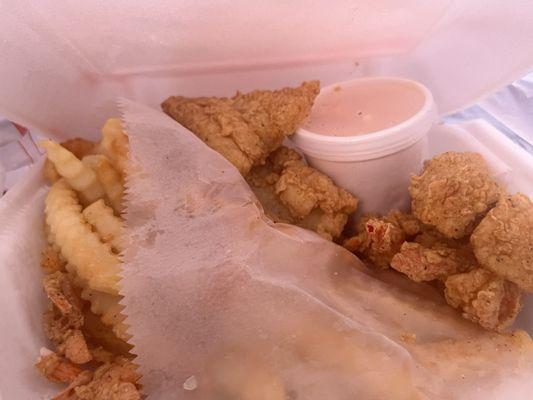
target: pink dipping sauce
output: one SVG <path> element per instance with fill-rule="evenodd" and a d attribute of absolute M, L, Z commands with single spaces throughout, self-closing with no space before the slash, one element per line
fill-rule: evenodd
<path fill-rule="evenodd" d="M 409 81 L 390 81 L 386 82 L 379 80 L 362 80 L 348 89 L 343 88 L 342 84 L 336 86 L 332 89 L 321 93 L 316 100 L 310 118 L 304 123 L 303 128 L 316 133 L 329 136 L 351 136 L 362 135 L 375 132 L 395 126 L 409 119 L 422 109 L 425 101 L 425 96 L 415 84 Z"/>

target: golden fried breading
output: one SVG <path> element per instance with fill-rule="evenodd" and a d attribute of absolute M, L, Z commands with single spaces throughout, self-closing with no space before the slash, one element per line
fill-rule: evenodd
<path fill-rule="evenodd" d="M 225 157 L 245 176 L 253 166 L 262 165 L 270 153 L 279 147 L 286 136 L 292 134 L 308 115 L 315 99 L 319 92 L 319 81 L 303 82 L 298 88 L 285 88 L 275 91 L 256 90 L 245 94 L 238 93 L 231 98 L 203 97 L 198 98 L 170 97 L 161 104 L 163 111 L 198 136 L 209 146 Z"/>
<path fill-rule="evenodd" d="M 59 252 L 55 250 L 53 246 L 48 245 L 43 248 L 41 255 L 41 260 L 40 264 L 43 269 L 46 273 L 53 273 L 59 271 L 64 271 L 66 263 L 60 257 Z"/>
<path fill-rule="evenodd" d="M 96 143 L 85 139 L 79 138 L 74 138 L 61 143 L 61 145 L 75 155 L 80 161 L 84 157 L 88 155 L 95 154 L 96 152 Z"/>
<path fill-rule="evenodd" d="M 363 259 L 370 261 L 375 266 L 381 268 L 388 268 L 394 255 L 399 252 L 402 245 L 406 239 L 418 233 L 421 228 L 419 222 L 412 216 L 393 209 L 390 213 L 383 217 L 372 215 L 363 216 L 358 222 L 357 227 L 357 234 L 343 242 L 343 246 L 349 250 L 355 253 Z"/>
<path fill-rule="evenodd" d="M 529 198 L 522 194 L 516 194 L 502 198 L 497 204 L 485 217 L 476 228 L 470 239 L 476 256 L 482 266 L 515 283 L 524 290 L 533 292 L 533 204 Z"/>
<path fill-rule="evenodd" d="M 140 395 L 137 384 L 141 376 L 135 371 L 136 366 L 126 359 L 118 356 L 112 363 L 107 363 L 97 368 L 94 373 L 92 381 L 86 384 L 75 387 L 74 391 L 78 399 L 83 400 L 140 400 Z"/>
<path fill-rule="evenodd" d="M 339 237 L 347 221 L 348 215 L 355 211 L 357 204 L 356 198 L 344 190 L 336 186 L 330 178 L 313 168 L 306 165 L 299 154 L 292 149 L 282 146 L 268 157 L 264 165 L 252 168 L 246 178 L 248 182 L 263 206 L 266 214 L 276 222 L 291 223 L 314 231 L 330 240 Z"/>
<path fill-rule="evenodd" d="M 467 152 L 463 153 L 449 152 L 437 156 L 425 164 L 422 174 L 411 178 L 411 183 L 409 190 L 412 200 L 412 213 L 424 223 L 435 227 L 446 236 L 453 238 L 461 238 L 472 232 L 477 218 L 487 211 L 498 200 L 500 193 L 499 187 L 491 178 L 486 164 L 480 154 Z"/>
<path fill-rule="evenodd" d="M 445 282 L 445 296 L 448 303 L 452 306 L 461 310 L 463 317 L 479 324 L 486 329 L 500 331 L 505 329 L 511 325 L 522 307 L 521 292 L 518 286 L 482 268 L 477 268 L 469 272 L 449 276 Z"/>

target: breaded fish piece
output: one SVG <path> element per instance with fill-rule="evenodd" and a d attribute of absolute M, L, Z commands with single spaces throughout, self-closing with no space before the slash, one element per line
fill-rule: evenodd
<path fill-rule="evenodd" d="M 450 247 L 429 248 L 415 242 L 404 242 L 401 247 L 400 252 L 394 255 L 391 262 L 391 267 L 400 272 L 405 274 L 412 280 L 418 282 L 437 280 L 444 279 L 450 275 L 466 271 L 472 268 L 475 264 L 469 262 L 468 258 L 463 255 L 461 249 L 449 248 Z"/>
<path fill-rule="evenodd" d="M 282 146 L 268 157 L 264 165 L 253 168 L 246 178 L 248 182 L 263 206 L 267 215 L 276 222 L 281 222 L 293 224 L 315 231 L 325 238 L 331 240 L 339 237 L 348 219 L 348 215 L 354 212 L 357 206 L 357 199 L 345 190 L 336 186 L 330 178 L 313 168 L 306 165 L 299 154 L 295 151 L 286 147 Z"/>
<path fill-rule="evenodd" d="M 357 234 L 343 242 L 343 246 L 349 250 L 355 253 L 363 259 L 368 261 L 373 265 L 383 269 L 388 268 L 393 258 L 400 250 L 405 241 L 418 233 L 421 228 L 421 224 L 412 215 L 401 212 L 397 210 L 393 210 L 385 216 L 381 217 L 374 215 L 368 215 L 364 216 L 358 221 L 357 228 Z"/>
<path fill-rule="evenodd" d="M 48 338 L 57 345 L 58 351 L 75 364 L 82 364 L 90 361 L 92 357 L 90 353 L 84 336 L 81 330 L 84 322 L 82 310 L 82 302 L 75 292 L 73 287 L 68 278 L 66 273 L 58 271 L 48 275 L 43 278 L 43 288 L 52 305 L 44 314 L 43 319 L 44 330 Z"/>
<path fill-rule="evenodd" d="M 253 166 L 263 165 L 268 156 L 281 145 L 285 137 L 292 134 L 308 115 L 320 88 L 319 81 L 303 82 L 298 88 L 285 88 L 275 91 L 257 90 L 244 94 L 238 93 L 230 98 L 207 97 L 189 98 L 178 96 L 170 97 L 161 104 L 163 111 L 202 139 L 205 143 L 228 159 L 243 175 L 247 174 Z"/>
<path fill-rule="evenodd" d="M 533 292 L 533 204 L 529 198 L 521 193 L 515 195 L 503 197 L 497 204 L 483 219 L 475 229 L 470 239 L 476 257 L 482 266 L 513 282 L 526 291 Z"/>
<path fill-rule="evenodd" d="M 469 152 L 462 153 L 448 152 L 437 156 L 426 163 L 420 176 L 412 176 L 409 190 L 412 200 L 411 206 L 413 214 L 424 223 L 435 227 L 438 231 L 451 238 L 461 238 L 471 233 L 478 218 L 495 204 L 500 196 L 501 190 L 495 181 L 491 178 L 486 164 L 481 155 Z"/>
<path fill-rule="evenodd" d="M 479 324 L 485 329 L 501 331 L 512 325 L 522 306 L 522 292 L 518 286 L 482 268 L 476 268 L 469 272 L 449 276 L 445 281 L 445 293 L 446 301 L 452 306 L 461 310 L 463 317 Z"/>

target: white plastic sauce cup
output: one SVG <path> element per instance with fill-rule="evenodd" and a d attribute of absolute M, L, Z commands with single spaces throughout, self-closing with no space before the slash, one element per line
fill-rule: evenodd
<path fill-rule="evenodd" d="M 309 164 L 328 175 L 340 186 L 348 190 L 360 199 L 357 215 L 370 212 L 386 213 L 394 207 L 405 211 L 409 208 L 408 186 L 411 174 L 418 173 L 427 154 L 427 133 L 436 121 L 437 113 L 432 94 L 425 86 L 411 80 L 387 77 L 373 77 L 353 80 L 324 87 L 317 98 L 309 119 L 291 138 L 293 142 L 305 155 Z M 367 128 L 372 131 L 363 132 Z"/>

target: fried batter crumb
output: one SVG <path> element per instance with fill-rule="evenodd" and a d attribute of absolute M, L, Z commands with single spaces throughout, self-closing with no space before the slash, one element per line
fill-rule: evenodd
<path fill-rule="evenodd" d="M 401 337 L 402 341 L 406 343 L 416 343 L 416 341 L 417 337 L 415 333 L 405 333 L 401 335 Z"/>

